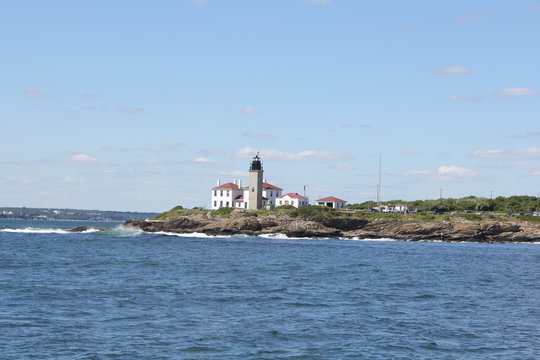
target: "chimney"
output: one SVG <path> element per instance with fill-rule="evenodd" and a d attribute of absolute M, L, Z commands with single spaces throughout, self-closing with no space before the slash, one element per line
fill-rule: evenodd
<path fill-rule="evenodd" d="M 239 184 L 239 187 L 242 188 L 242 180 L 240 179 L 238 180 Z"/>
<path fill-rule="evenodd" d="M 220 186 L 221 184 L 221 179 L 217 179 L 217 186 Z"/>

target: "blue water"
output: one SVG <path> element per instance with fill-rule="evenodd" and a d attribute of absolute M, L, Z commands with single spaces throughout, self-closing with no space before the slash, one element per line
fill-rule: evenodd
<path fill-rule="evenodd" d="M 374 241 L 271 239 L 249 237 L 209 238 L 148 234 L 118 229 L 113 231 L 71 234 L 58 230 L 76 227 L 80 222 L 0 221 L 0 359 L 536 359 L 540 358 L 540 244 L 503 244 L 378 242 Z M 119 224 L 94 224 L 113 228 Z"/>

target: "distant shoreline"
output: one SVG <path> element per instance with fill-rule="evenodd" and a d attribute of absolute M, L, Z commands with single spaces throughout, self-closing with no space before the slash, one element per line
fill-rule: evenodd
<path fill-rule="evenodd" d="M 151 212 L 135 212 L 119 211 L 97 210 L 68 209 L 52 208 L 38 208 L 16 207 L 0 207 L 0 219 L 15 220 L 39 220 L 70 221 L 116 221 L 141 220 L 154 218 L 158 214 Z"/>

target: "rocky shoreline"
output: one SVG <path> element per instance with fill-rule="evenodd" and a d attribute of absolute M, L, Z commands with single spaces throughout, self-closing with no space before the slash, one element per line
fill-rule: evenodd
<path fill-rule="evenodd" d="M 190 233 L 202 233 L 213 236 L 241 234 L 256 236 L 274 234 L 283 234 L 289 237 L 310 238 L 322 238 L 377 239 L 388 238 L 407 241 L 436 241 L 459 242 L 465 241 L 482 242 L 540 242 L 540 224 L 529 224 L 525 222 L 476 222 L 470 221 L 448 222 L 426 222 L 410 220 L 381 219 L 371 220 L 353 217 L 337 217 L 314 219 L 302 219 L 283 216 L 266 216 L 262 217 L 244 216 L 240 214 L 229 218 L 213 218 L 209 216 L 195 215 L 180 216 L 161 221 L 153 220 L 127 221 L 124 226 L 137 228 L 147 232 Z"/>

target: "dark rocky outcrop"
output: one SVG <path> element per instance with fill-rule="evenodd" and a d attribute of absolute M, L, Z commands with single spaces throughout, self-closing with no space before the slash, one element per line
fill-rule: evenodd
<path fill-rule="evenodd" d="M 106 231 L 111 230 L 110 228 L 106 228 L 98 227 L 99 228 L 84 226 L 77 226 L 77 227 L 67 230 L 69 232 L 75 233 L 79 232 L 94 231 Z"/>
<path fill-rule="evenodd" d="M 410 220 L 380 219 L 373 220 L 351 217 L 327 217 L 320 219 L 303 219 L 273 216 L 258 217 L 252 216 L 246 216 L 241 213 L 236 213 L 229 218 L 213 218 L 209 215 L 193 215 L 181 216 L 161 221 L 135 221 L 127 222 L 126 226 L 136 227 L 148 232 L 162 232 L 185 233 L 199 232 L 211 235 L 225 235 L 238 234 L 257 235 L 279 233 L 292 237 L 305 237 L 322 238 L 335 237 L 368 239 L 389 238 L 410 241 L 432 241 L 436 240 L 451 241 L 504 242 L 529 242 L 540 241 L 540 225 L 523 223 L 462 221 L 454 222 L 426 222 Z"/>

